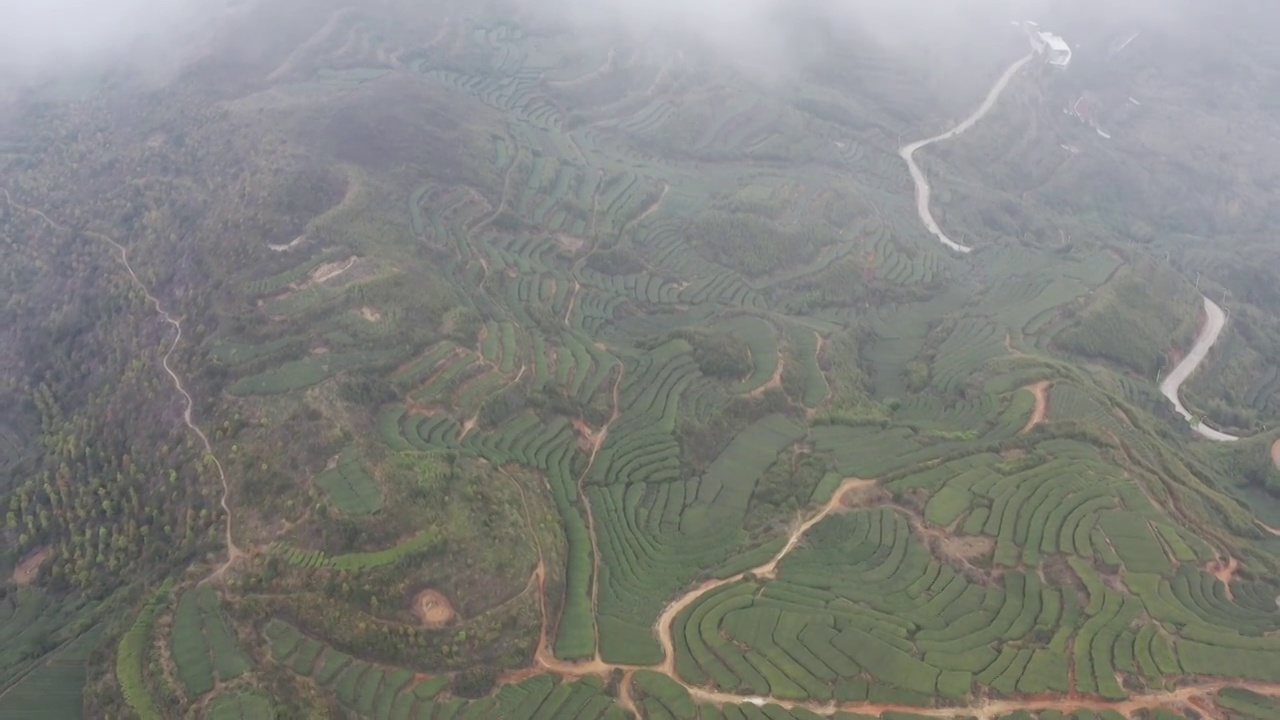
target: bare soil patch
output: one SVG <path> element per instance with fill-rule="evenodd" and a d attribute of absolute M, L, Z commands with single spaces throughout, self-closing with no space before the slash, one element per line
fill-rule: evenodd
<path fill-rule="evenodd" d="M 980 558 L 994 552 L 995 542 L 993 538 L 982 536 L 973 536 L 957 537 L 948 535 L 940 538 L 939 545 L 940 550 L 948 556 L 968 561 Z"/>
<path fill-rule="evenodd" d="M 13 574 L 13 582 L 20 586 L 30 585 L 35 579 L 41 566 L 48 560 L 52 553 L 52 547 L 43 547 L 33 552 L 18 564 Z"/>
<path fill-rule="evenodd" d="M 784 354 L 780 348 L 777 353 L 777 364 L 773 373 L 770 378 L 765 384 L 754 390 L 748 395 L 751 397 L 761 397 L 770 390 L 775 389 L 781 389 L 782 385 L 782 376 L 785 370 L 786 359 Z"/>
<path fill-rule="evenodd" d="M 300 235 L 288 243 L 284 244 L 269 244 L 268 246 L 271 251 L 279 253 L 290 250 L 306 241 L 308 238 L 304 235 Z"/>
<path fill-rule="evenodd" d="M 360 309 L 361 316 L 368 322 L 379 322 L 383 317 L 381 313 L 373 307 L 365 306 Z"/>
<path fill-rule="evenodd" d="M 308 283 L 323 283 L 341 275 L 351 269 L 360 258 L 354 255 L 343 261 L 338 261 L 321 264 L 309 273 Z"/>
<path fill-rule="evenodd" d="M 435 416 L 448 414 L 448 410 L 444 406 L 437 404 L 418 403 L 418 402 L 411 401 L 406 404 L 406 412 L 430 417 Z"/>
<path fill-rule="evenodd" d="M 1229 557 L 1225 559 L 1217 559 L 1208 563 L 1205 567 L 1205 571 L 1213 575 L 1224 584 L 1225 590 L 1225 594 L 1228 600 L 1233 599 L 1231 584 L 1233 577 L 1239 566 L 1238 561 L 1233 557 Z"/>
<path fill-rule="evenodd" d="M 428 589 L 420 592 L 414 597 L 413 612 L 424 627 L 431 628 L 439 628 L 448 625 L 455 617 L 455 612 L 449 600 L 439 591 Z"/>
<path fill-rule="evenodd" d="M 460 433 L 457 441 L 460 442 L 475 428 L 478 423 L 478 415 L 469 418 L 463 422 Z"/>
<path fill-rule="evenodd" d="M 558 244 L 571 253 L 576 253 L 584 247 L 585 243 L 584 239 L 573 236 L 563 233 L 558 233 L 555 237 Z"/>
<path fill-rule="evenodd" d="M 1036 426 L 1044 422 L 1047 412 L 1047 390 L 1051 383 L 1048 381 L 1042 381 L 1024 388 L 1032 392 L 1035 398 L 1035 403 L 1032 414 L 1027 423 L 1019 433 L 1022 434 L 1028 432 Z"/>
<path fill-rule="evenodd" d="M 324 263 L 311 270 L 305 279 L 292 283 L 284 290 L 267 299 L 279 301 L 285 299 L 314 285 L 324 283 L 346 273 L 358 264 L 361 258 L 353 255 L 344 261 L 340 261 Z M 262 305 L 264 300 L 258 300 L 258 306 Z"/>
<path fill-rule="evenodd" d="M 581 418 L 573 418 L 572 425 L 576 433 L 578 447 L 583 450 L 589 452 L 595 444 L 598 435 L 598 431 L 592 428 Z"/>
<path fill-rule="evenodd" d="M 1270 451 L 1273 464 L 1278 468 L 1280 468 L 1280 439 L 1277 439 L 1272 445 Z"/>
<path fill-rule="evenodd" d="M 888 501 L 890 497 L 886 490 L 878 486 L 877 481 L 850 477 L 844 479 L 839 489 L 833 498 L 838 504 L 832 511 L 861 508 L 878 504 Z"/>

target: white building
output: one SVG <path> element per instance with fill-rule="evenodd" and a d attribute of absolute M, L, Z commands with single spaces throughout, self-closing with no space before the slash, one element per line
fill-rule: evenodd
<path fill-rule="evenodd" d="M 1048 64 L 1065 69 L 1068 65 L 1072 56 L 1072 51 L 1063 38 L 1048 32 L 1040 32 L 1039 35 L 1045 46 L 1045 52 Z"/>
<path fill-rule="evenodd" d="M 1023 25 L 1033 50 L 1038 54 L 1045 58 L 1047 63 L 1064 70 L 1070 62 L 1072 55 L 1072 51 L 1064 39 L 1052 33 L 1040 30 L 1038 24 L 1027 20 Z"/>

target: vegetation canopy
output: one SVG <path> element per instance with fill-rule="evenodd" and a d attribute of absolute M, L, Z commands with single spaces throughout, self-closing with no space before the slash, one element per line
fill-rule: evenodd
<path fill-rule="evenodd" d="M 1038 21 L 1067 39 L 1073 55 L 1065 71 L 1031 50 L 1028 27 L 977 9 L 940 31 L 921 21 L 894 37 L 811 3 L 789 3 L 746 55 L 692 27 L 651 33 L 516 0 L 286 0 L 226 6 L 162 73 L 111 72 L 31 85 L 0 82 L 0 718 L 300 718 L 580 720 L 1261 719 L 1280 717 L 1280 293 L 1276 292 L 1275 73 L 1274 10 L 1244 2 L 1127 15 L 1099 2 L 1053 4 Z"/>

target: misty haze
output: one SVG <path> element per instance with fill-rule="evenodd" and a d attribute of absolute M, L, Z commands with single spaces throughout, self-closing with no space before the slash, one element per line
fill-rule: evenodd
<path fill-rule="evenodd" d="M 1271 720 L 1280 712 L 1280 49 L 1271 36 L 1278 12 L 1263 2 L 996 0 L 371 0 L 0 0 L 0 718 L 843 720 Z"/>

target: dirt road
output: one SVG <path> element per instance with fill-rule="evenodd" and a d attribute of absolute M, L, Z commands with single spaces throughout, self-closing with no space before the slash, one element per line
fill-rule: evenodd
<path fill-rule="evenodd" d="M 1042 381 L 1023 388 L 1033 393 L 1035 400 L 1033 411 L 1028 421 L 1019 434 L 1025 434 L 1045 420 L 1047 412 L 1047 391 L 1051 383 L 1048 381 Z"/>
<path fill-rule="evenodd" d="M 222 490 L 220 503 L 225 515 L 225 543 L 227 547 L 227 559 L 207 579 L 214 579 L 222 576 L 229 567 L 245 553 L 234 543 L 232 534 L 233 516 L 229 501 L 230 489 L 223 467 L 204 432 L 193 421 L 194 402 L 179 376 L 169 363 L 183 336 L 183 328 L 180 321 L 170 315 L 140 279 L 130 264 L 128 250 L 122 245 L 106 235 L 92 231 L 83 231 L 84 235 L 109 245 L 115 250 L 132 283 L 140 290 L 162 320 L 174 329 L 174 336 L 162 358 L 162 366 L 183 401 L 183 421 L 187 428 L 197 436 L 219 477 Z M 13 201 L 7 189 L 0 189 L 3 193 L 7 204 L 17 210 L 36 215 L 53 228 L 63 232 L 73 232 L 67 227 L 52 220 L 40 210 L 19 205 Z"/>
<path fill-rule="evenodd" d="M 666 607 L 657 620 L 655 628 L 665 659 L 656 669 L 681 683 L 675 671 L 675 654 L 671 630 L 677 615 L 700 598 L 718 588 L 739 581 L 749 572 L 759 577 L 772 578 L 776 573 L 777 564 L 789 554 L 810 528 L 841 507 L 846 496 L 851 490 L 875 486 L 875 481 L 848 477 L 836 490 L 829 501 L 815 514 L 795 527 L 788 536 L 788 541 L 780 551 L 767 562 L 755 568 L 724 579 L 706 581 L 683 595 Z"/>

